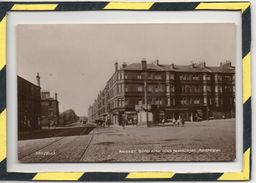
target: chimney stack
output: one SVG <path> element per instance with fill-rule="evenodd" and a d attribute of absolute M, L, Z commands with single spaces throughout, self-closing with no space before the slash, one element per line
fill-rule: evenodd
<path fill-rule="evenodd" d="M 55 100 L 58 100 L 57 93 L 56 91 L 55 94 Z"/>
<path fill-rule="evenodd" d="M 231 67 L 232 66 L 231 61 L 227 60 L 224 62 L 220 62 L 220 66 L 226 66 Z"/>
<path fill-rule="evenodd" d="M 201 66 L 199 67 L 206 68 L 206 63 L 204 62 L 202 62 L 197 65 Z"/>
<path fill-rule="evenodd" d="M 141 62 L 142 70 L 146 70 L 147 68 L 147 62 L 145 58 L 143 58 Z"/>
<path fill-rule="evenodd" d="M 40 77 L 38 72 L 36 77 L 37 83 L 37 84 L 40 88 Z"/>
<path fill-rule="evenodd" d="M 118 69 L 118 62 L 116 60 L 115 65 L 115 71 L 119 70 Z"/>
<path fill-rule="evenodd" d="M 127 63 L 124 62 L 122 65 L 123 68 L 126 68 L 127 67 Z"/>
<path fill-rule="evenodd" d="M 159 59 L 157 59 L 156 62 L 157 65 L 159 65 Z"/>
<path fill-rule="evenodd" d="M 173 69 L 175 69 L 175 66 L 173 62 L 171 65 L 172 70 Z"/>

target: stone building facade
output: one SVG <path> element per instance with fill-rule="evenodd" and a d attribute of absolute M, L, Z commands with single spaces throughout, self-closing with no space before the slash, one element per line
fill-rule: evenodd
<path fill-rule="evenodd" d="M 55 97 L 54 98 L 50 96 L 50 92 L 46 90 L 45 90 L 41 92 L 41 111 L 42 125 L 45 126 L 58 126 L 59 124 L 59 102 L 57 97 L 57 93 L 55 93 Z"/>
<path fill-rule="evenodd" d="M 166 121 L 181 118 L 190 121 L 196 121 L 217 118 L 230 118 L 235 117 L 235 69 L 229 61 L 223 62 L 218 66 L 207 66 L 204 62 L 200 63 L 196 63 L 189 65 L 174 65 L 176 64 L 164 65 L 160 64 L 158 60 L 153 63 L 148 63 L 145 59 L 138 63 L 133 63 L 128 65 L 124 63 L 119 68 L 118 63 L 115 63 L 115 71 L 102 91 L 100 91 L 93 104 L 89 107 L 88 112 L 89 121 L 101 120 L 105 121 L 109 119 L 112 124 L 120 124 L 136 121 L 141 121 L 141 111 L 147 112 L 147 121 L 158 123 L 163 120 Z"/>
<path fill-rule="evenodd" d="M 37 85 L 30 82 L 23 78 L 19 76 L 17 76 L 17 81 L 18 101 L 18 131 L 20 131 L 37 130 L 41 128 L 41 103 L 40 90 L 41 92 L 40 83 L 40 79 L 38 74 L 37 77 Z"/>

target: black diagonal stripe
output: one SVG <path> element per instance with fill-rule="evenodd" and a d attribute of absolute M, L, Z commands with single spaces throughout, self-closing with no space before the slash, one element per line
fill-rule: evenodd
<path fill-rule="evenodd" d="M 35 177 L 36 173 L 22 173 L 10 172 L 12 173 L 7 173 L 5 177 L 5 180 L 9 180 L 24 181 L 30 181 L 34 178 L 32 177 Z"/>
<path fill-rule="evenodd" d="M 6 169 L 7 165 L 7 161 L 5 158 L 0 164 L 0 179 L 3 180 L 17 180 L 22 181 L 23 179 L 23 181 L 27 180 L 28 181 L 33 179 L 33 177 L 37 174 L 35 173 L 23 173 L 9 172 L 5 171 L 8 169 Z"/>
<path fill-rule="evenodd" d="M 250 51 L 251 43 L 251 14 L 250 7 L 249 7 L 243 12 L 242 17 L 242 54 L 244 58 Z"/>
<path fill-rule="evenodd" d="M 0 112 L 2 112 L 6 107 L 6 66 L 4 66 L 0 72 Z"/>
<path fill-rule="evenodd" d="M 127 178 L 128 173 L 114 173 L 108 172 L 110 173 L 102 172 L 89 172 L 87 173 L 86 173 L 82 176 L 80 177 L 79 181 L 125 181 L 126 176 Z"/>
<path fill-rule="evenodd" d="M 244 153 L 250 146 L 251 148 L 251 131 L 252 126 L 251 124 L 252 122 L 251 119 L 252 121 L 251 114 L 252 116 L 251 111 L 251 96 L 243 105 L 243 119 L 244 123 L 243 128 L 243 135 L 244 141 L 243 139 L 244 143 L 243 147 Z"/>
<path fill-rule="evenodd" d="M 7 174 L 6 173 L 6 167 L 7 169 L 6 164 L 6 158 L 0 162 L 0 178 L 1 180 L 1 175 Z"/>
<path fill-rule="evenodd" d="M 176 174 L 170 179 L 173 181 L 214 181 L 218 180 L 218 178 L 222 175 L 224 174 L 222 173 L 200 173 L 196 174 Z"/>
<path fill-rule="evenodd" d="M 74 11 L 91 10 L 101 10 L 109 3 L 107 2 L 60 2 L 62 3 L 58 3 L 58 5 L 55 10 L 58 11 Z"/>
<path fill-rule="evenodd" d="M 10 10 L 14 4 L 13 2 L 0 2 L 0 23 L 6 14 L 6 12 Z"/>
<path fill-rule="evenodd" d="M 193 10 L 201 3 L 197 2 L 184 2 L 180 3 L 176 2 L 178 3 L 158 2 L 160 3 L 154 3 L 152 7 L 151 6 L 150 10 L 157 11 L 170 11 L 170 10 L 174 11 L 185 10 L 183 11 L 188 10 Z"/>

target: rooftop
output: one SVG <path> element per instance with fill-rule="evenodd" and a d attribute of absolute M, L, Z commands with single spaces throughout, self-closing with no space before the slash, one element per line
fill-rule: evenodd
<path fill-rule="evenodd" d="M 141 62 L 141 63 L 123 64 L 122 68 L 121 66 L 120 69 L 121 70 L 134 70 L 134 71 L 138 70 L 142 70 L 143 68 L 143 64 L 146 64 L 146 67 L 144 67 L 148 71 L 167 71 L 186 72 L 205 72 L 224 73 L 234 73 L 235 71 L 235 67 L 231 65 L 231 61 L 221 62 L 219 66 L 207 66 L 205 62 L 195 63 L 194 63 L 187 65 L 178 65 L 174 64 L 166 65 L 159 64 L 159 60 L 155 63 L 148 63 L 144 61 Z"/>

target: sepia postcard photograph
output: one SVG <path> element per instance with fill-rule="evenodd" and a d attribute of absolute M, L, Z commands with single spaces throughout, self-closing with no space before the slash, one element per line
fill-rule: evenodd
<path fill-rule="evenodd" d="M 16 27 L 17 95 L 18 159 L 20 163 L 57 163 L 118 162 L 232 162 L 236 160 L 236 87 L 235 83 L 236 53 L 236 26 L 232 23 L 149 23 L 123 24 L 21 24 Z"/>

